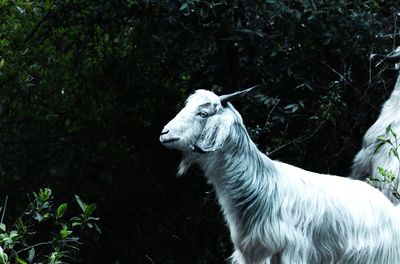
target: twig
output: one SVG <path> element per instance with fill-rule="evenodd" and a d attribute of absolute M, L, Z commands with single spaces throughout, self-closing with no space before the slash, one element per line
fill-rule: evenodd
<path fill-rule="evenodd" d="M 0 222 L 0 223 L 4 223 L 3 222 L 5 215 L 6 210 L 8 201 L 8 195 L 6 195 L 4 204 L 3 209 L 2 216 Z"/>
<path fill-rule="evenodd" d="M 396 36 L 397 30 L 397 11 L 395 11 L 393 12 L 394 26 L 394 30 L 393 35 Z M 393 37 L 393 49 L 397 48 L 396 47 L 396 37 Z"/>
<path fill-rule="evenodd" d="M 339 76 L 341 80 L 346 80 L 344 81 L 348 82 L 347 78 L 343 75 L 341 74 L 337 71 L 324 61 L 322 61 L 322 64 L 329 68 L 330 70 Z"/>
<path fill-rule="evenodd" d="M 278 99 L 270 111 L 267 117 L 267 119 L 264 125 L 263 129 L 264 129 L 267 127 L 267 123 L 268 124 L 272 113 L 276 107 L 280 102 L 280 99 Z"/>
<path fill-rule="evenodd" d="M 302 136 L 290 141 L 285 144 L 282 145 L 278 147 L 272 151 L 267 154 L 271 155 L 280 150 L 283 148 L 287 147 L 289 145 L 298 143 L 303 142 L 309 139 L 315 135 L 320 129 L 324 123 L 323 121 L 322 123 L 320 123 L 318 127 L 311 133 L 307 135 Z"/>
<path fill-rule="evenodd" d="M 147 255 L 144 256 L 153 264 L 155 264 L 155 262 Z"/>
<path fill-rule="evenodd" d="M 27 247 L 18 251 L 16 251 L 17 254 L 21 253 L 21 252 L 29 250 L 38 246 L 47 245 L 52 244 L 54 242 L 52 241 L 49 241 L 45 242 L 41 242 Z"/>
<path fill-rule="evenodd" d="M 22 252 L 26 251 L 39 246 L 48 245 L 52 244 L 55 241 L 48 241 L 46 242 L 42 242 L 29 246 L 18 251 L 16 251 L 16 254 L 18 254 Z M 78 242 L 72 239 L 65 239 L 62 241 L 71 242 L 75 242 L 79 244 L 83 244 Z M 78 249 L 70 245 L 66 245 L 75 249 Z"/>
<path fill-rule="evenodd" d="M 393 37 L 400 36 L 400 33 L 392 33 L 394 34 L 379 35 L 376 37 L 381 38 L 389 38 Z"/>
<path fill-rule="evenodd" d="M 372 60 L 370 59 L 367 61 L 369 61 L 368 76 L 369 74 L 368 83 L 368 88 L 370 88 L 372 83 Z M 371 59 L 371 54 L 372 55 L 371 53 L 370 57 Z"/>

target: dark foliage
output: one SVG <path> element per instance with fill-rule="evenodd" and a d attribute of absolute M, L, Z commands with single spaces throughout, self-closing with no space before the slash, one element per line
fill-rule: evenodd
<path fill-rule="evenodd" d="M 17 213 L 17 209 L 23 207 L 23 194 L 48 185 L 65 200 L 78 193 L 86 200 L 96 201 L 102 235 L 97 243 L 87 244 L 81 253 L 85 263 L 223 263 L 232 250 L 228 235 L 213 194 L 198 171 L 192 170 L 186 178 L 176 179 L 174 174 L 180 155 L 163 149 L 157 141 L 162 127 L 177 111 L 191 91 L 201 88 L 223 93 L 262 83 L 266 88 L 250 100 L 236 103 L 260 149 L 276 158 L 313 171 L 347 175 L 353 156 L 359 148 L 363 134 L 376 117 L 381 104 L 391 90 L 396 73 L 375 68 L 368 60 L 371 53 L 388 53 L 396 46 L 397 0 L 350 1 L 346 0 L 186 1 L 175 0 L 153 1 L 128 0 L 122 1 L 47 1 L 1 0 L 0 5 L 0 185 L 2 195 L 8 194 L 15 203 L 9 214 Z"/>

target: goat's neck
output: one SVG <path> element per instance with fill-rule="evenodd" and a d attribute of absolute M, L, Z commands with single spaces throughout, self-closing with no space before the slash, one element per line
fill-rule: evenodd
<path fill-rule="evenodd" d="M 276 184 L 277 178 L 275 167 L 272 161 L 266 156 L 260 152 L 250 138 L 242 124 L 237 124 L 232 129 L 231 134 L 223 149 L 210 156 L 201 166 L 210 182 L 214 185 L 220 203 L 229 223 L 231 220 L 237 225 L 244 221 L 240 220 L 246 218 L 248 222 L 252 220 L 248 217 L 256 217 L 258 211 L 268 214 L 273 209 L 268 203 L 277 192 Z"/>

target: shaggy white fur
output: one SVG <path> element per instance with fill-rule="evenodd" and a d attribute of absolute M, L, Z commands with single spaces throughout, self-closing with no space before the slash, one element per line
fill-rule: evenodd
<path fill-rule="evenodd" d="M 178 175 L 183 175 L 192 164 L 197 164 L 214 187 L 230 231 L 235 250 L 230 261 L 236 264 L 269 264 L 273 256 L 279 255 L 281 264 L 393 264 L 400 263 L 400 210 L 392 205 L 387 198 L 374 188 L 363 182 L 351 179 L 314 173 L 280 162 L 272 160 L 259 151 L 248 135 L 240 115 L 230 103 L 222 106 L 217 95 L 209 91 L 198 90 L 187 100 L 186 105 L 177 116 L 166 125 L 159 139 L 166 147 L 180 150 L 183 154 L 183 159 L 179 167 Z"/>
<path fill-rule="evenodd" d="M 378 171 L 378 167 L 381 167 L 390 171 L 397 177 L 394 183 L 394 189 L 400 192 L 400 184 L 399 180 L 400 166 L 398 159 L 389 152 L 391 148 L 390 144 L 384 144 L 376 153 L 375 151 L 378 145 L 377 138 L 385 133 L 386 129 L 390 125 L 392 129 L 397 135 L 397 140 L 390 132 L 386 136 L 394 142 L 400 141 L 400 76 L 398 78 L 393 91 L 389 98 L 383 105 L 382 110 L 378 119 L 368 130 L 364 136 L 361 150 L 357 154 L 354 159 L 351 172 L 350 177 L 356 179 L 364 180 L 368 177 L 379 181 L 373 183 L 395 204 L 399 204 L 400 200 L 393 195 L 393 188 L 389 182 L 383 182 L 383 176 Z"/>

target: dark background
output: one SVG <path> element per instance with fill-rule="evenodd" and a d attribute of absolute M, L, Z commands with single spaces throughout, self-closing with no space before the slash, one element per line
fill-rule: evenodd
<path fill-rule="evenodd" d="M 229 236 L 211 187 L 207 185 L 199 170 L 193 169 L 183 178 L 175 178 L 180 153 L 164 149 L 158 142 L 159 131 L 175 115 L 188 95 L 196 89 L 209 89 L 219 94 L 231 92 L 258 84 L 266 85 L 258 94 L 234 105 L 242 115 L 253 139 L 262 151 L 272 157 L 315 172 L 347 175 L 364 133 L 377 117 L 381 105 L 391 91 L 397 72 L 383 67 L 376 68 L 369 60 L 371 53 L 387 54 L 398 45 L 398 1 L 349 1 L 345 0 L 187 1 L 25 1 L 0 1 L 0 189 L 2 195 L 9 195 L 10 206 L 6 216 L 12 219 L 26 203 L 25 194 L 49 185 L 60 200 L 70 200 L 75 193 L 97 205 L 96 213 L 102 232 L 99 240 L 87 243 L 80 252 L 86 263 L 223 263 L 232 251 Z"/>

